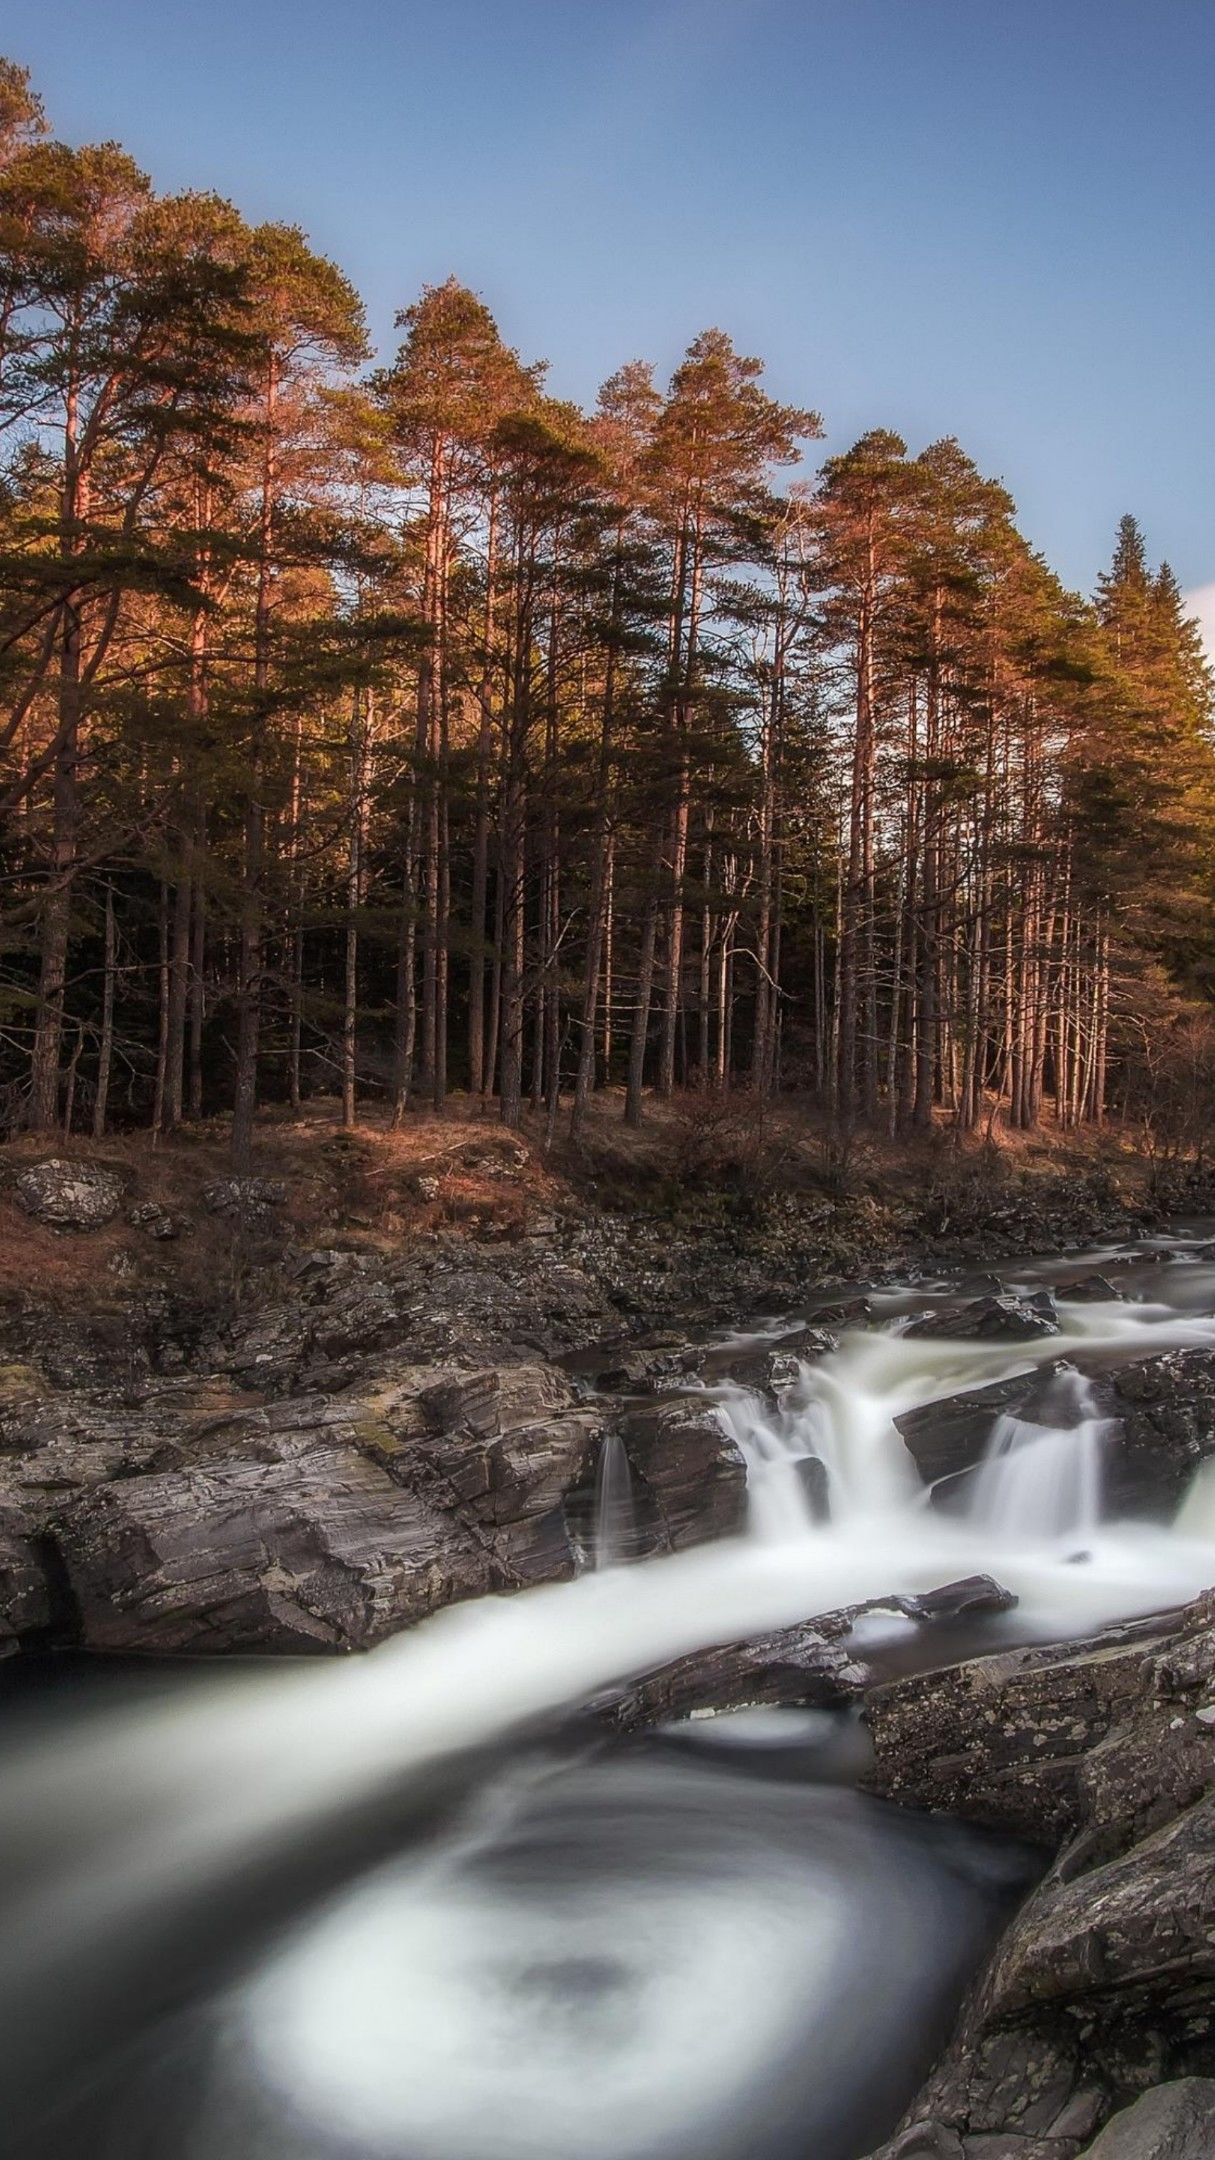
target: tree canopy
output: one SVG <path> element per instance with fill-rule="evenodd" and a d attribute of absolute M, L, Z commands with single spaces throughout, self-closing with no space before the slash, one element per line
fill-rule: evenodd
<path fill-rule="evenodd" d="M 819 414 L 782 402 L 722 328 L 699 331 L 665 385 L 640 358 L 614 367 L 589 413 L 550 395 L 545 365 L 511 349 L 483 300 L 452 277 L 401 307 L 399 351 L 376 365 L 357 292 L 294 225 L 253 226 L 216 194 L 161 195 L 119 146 L 59 142 L 24 71 L 0 61 L 0 782 L 4 891 L 0 970 L 0 1105 L 6 1125 L 49 1133 L 230 1112 L 237 1158 L 248 1157 L 258 1102 L 339 1091 L 348 1122 L 371 1100 L 397 1118 L 462 1088 L 517 1122 L 527 1101 L 579 1126 L 597 1088 L 620 1088 L 623 1115 L 641 1118 L 648 1089 L 802 1091 L 842 1125 L 1073 1125 L 1143 1108 L 1165 1037 L 1203 1012 L 1215 970 L 1213 680 L 1175 578 L 1128 515 L 1092 601 L 1067 592 L 1017 528 L 1011 497 L 949 438 L 915 450 L 883 428 L 799 478 Z"/>

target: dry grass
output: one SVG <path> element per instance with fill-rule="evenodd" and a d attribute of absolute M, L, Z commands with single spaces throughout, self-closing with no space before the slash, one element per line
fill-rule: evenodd
<path fill-rule="evenodd" d="M 474 1104 L 456 1097 L 443 1118 L 419 1109 L 396 1131 L 372 1108 L 353 1132 L 342 1131 L 335 1103 L 315 1102 L 301 1116 L 270 1109 L 260 1123 L 254 1171 L 284 1183 L 283 1226 L 300 1244 L 336 1243 L 386 1251 L 441 1232 L 511 1239 L 545 1215 L 581 1211 L 589 1203 L 667 1207 L 696 1192 L 904 1195 L 948 1184 L 1112 1170 L 1128 1192 L 1146 1175 L 1129 1134 L 1115 1130 L 1077 1135 L 996 1133 L 994 1145 L 941 1129 L 898 1142 L 864 1134 L 842 1149 L 812 1107 L 789 1099 L 760 1113 L 750 1097 L 685 1096 L 650 1104 L 639 1130 L 623 1124 L 621 1094 L 613 1089 L 593 1099 L 581 1145 L 572 1150 L 561 1126 L 550 1154 L 545 1153 L 546 1119 L 527 1111 L 517 1137 Z M 135 1277 L 199 1298 L 231 1290 L 235 1276 L 257 1259 L 256 1243 L 203 1205 L 203 1188 L 231 1173 L 226 1120 L 184 1128 L 158 1145 L 144 1132 L 117 1135 L 101 1144 L 16 1137 L 0 1152 L 0 1298 L 32 1290 L 65 1304 L 80 1296 L 104 1305 Z M 30 1220 L 14 1203 L 10 1180 L 23 1164 L 54 1154 L 103 1164 L 123 1176 L 131 1205 L 152 1199 L 190 1224 L 186 1235 L 161 1243 L 124 1219 L 86 1236 L 55 1232 Z"/>

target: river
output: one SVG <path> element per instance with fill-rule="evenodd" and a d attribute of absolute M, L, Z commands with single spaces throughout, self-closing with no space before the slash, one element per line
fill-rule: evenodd
<path fill-rule="evenodd" d="M 1168 1348 L 1215 1343 L 1215 1278 L 1206 1234 L 1018 1267 L 1003 1278 L 1027 1293 L 1099 1266 L 1120 1297 L 1059 1304 L 1061 1335 L 1001 1344 L 905 1336 L 908 1317 L 957 1298 L 956 1279 L 871 1292 L 872 1319 L 801 1371 L 776 1408 L 707 1369 L 704 1387 L 748 1460 L 748 1534 L 666 1558 L 621 1564 L 629 1547 L 627 1470 L 609 1458 L 600 1481 L 601 1562 L 571 1583 L 453 1608 L 356 1661 L 127 1671 L 69 1663 L 10 1676 L 0 1803 L 0 2077 L 17 2160 L 671 2160 L 856 2160 L 886 2133 L 923 2074 L 975 1965 L 1040 1862 L 1008 1841 L 897 1810 L 855 1789 L 864 1740 L 851 1712 L 747 1711 L 625 1742 L 600 1741 L 571 1713 L 610 1684 L 699 1647 L 986 1571 L 1017 1596 L 1015 1609 L 975 1624 L 974 1646 L 1084 1634 L 1110 1620 L 1179 1604 L 1215 1580 L 1215 1472 L 1201 1473 L 1172 1521 L 1119 1519 L 1102 1490 L 1107 1437 L 1088 1387 L 1091 1371 Z M 985 1463 L 954 1492 L 929 1494 L 892 1422 L 901 1413 L 1063 1357 L 1075 1364 L 1032 1422 L 994 1420 Z M 856 1653 L 880 1663 L 926 1657 L 914 1624 L 889 1608 L 857 1622 Z M 811 1501 L 804 1464 L 822 1463 L 829 1509 Z M 801 1316 L 777 1315 L 754 1340 L 778 1345 Z"/>

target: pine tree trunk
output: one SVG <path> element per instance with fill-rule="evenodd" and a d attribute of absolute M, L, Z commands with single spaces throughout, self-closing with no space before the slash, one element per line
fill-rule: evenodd
<path fill-rule="evenodd" d="M 250 766 L 250 797 L 245 820 L 240 917 L 237 1050 L 231 1145 L 232 1156 L 238 1171 L 247 1169 L 251 1156 L 258 1087 L 258 1066 L 261 1020 L 265 811 L 261 798 L 264 781 L 264 743 L 270 658 L 271 556 L 277 472 L 274 432 L 278 397 L 278 363 L 273 356 L 268 366 L 264 418 L 266 434 L 261 485 L 257 589 L 254 632 L 254 708 Z"/>
<path fill-rule="evenodd" d="M 105 904 L 102 1016 L 98 1055 L 98 1072 L 93 1114 L 93 1138 L 100 1141 L 106 1134 L 113 1056 L 117 940 L 113 888 L 107 882 Z"/>

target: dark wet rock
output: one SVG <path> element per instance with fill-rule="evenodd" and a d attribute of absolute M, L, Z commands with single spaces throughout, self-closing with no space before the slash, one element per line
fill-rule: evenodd
<path fill-rule="evenodd" d="M 1000 1613 L 1016 1608 L 1018 1597 L 987 1574 L 976 1574 L 927 1592 L 901 1597 L 896 1601 L 898 1609 L 908 1617 L 920 1620 L 952 1619 L 967 1615 Z"/>
<path fill-rule="evenodd" d="M 1199 2077 L 1178 2080 L 1154 2089 L 1114 2117 L 1085 2155 L 1083 2160 L 1210 2160 L 1215 2153 L 1215 2078 Z"/>
<path fill-rule="evenodd" d="M 894 1422 L 911 1453 L 922 1478 L 930 1485 L 969 1471 L 982 1461 L 998 1417 L 1007 1414 L 1029 1419 L 1042 1387 L 1054 1375 L 1069 1368 L 1058 1363 L 958 1394 L 899 1415 Z"/>
<path fill-rule="evenodd" d="M 944 1308 L 913 1320 L 904 1331 L 909 1338 L 939 1337 L 951 1340 L 980 1341 L 1009 1341 L 1039 1339 L 1059 1333 L 1059 1328 L 1052 1301 L 1047 1293 L 1037 1293 L 1029 1300 L 1006 1294 L 984 1297 L 964 1305 Z"/>
<path fill-rule="evenodd" d="M 747 1358 L 731 1368 L 729 1375 L 738 1385 L 765 1396 L 776 1403 L 799 1385 L 803 1377 L 801 1357 L 781 1348 Z"/>
<path fill-rule="evenodd" d="M 1157 1499 L 1166 1509 L 1182 1498 L 1199 1465 L 1215 1450 L 1215 1351 L 1196 1347 L 1130 1363 L 1113 1374 L 1098 1375 L 1094 1382 L 1098 1415 L 1117 1420 L 1120 1428 L 1111 1462 L 1109 1497 L 1116 1504 L 1131 1506 Z"/>
<path fill-rule="evenodd" d="M 982 1460 L 998 1417 L 1009 1414 L 1025 1422 L 1070 1426 L 1092 1415 L 1106 1421 L 1103 1454 L 1105 1501 L 1111 1512 L 1169 1514 L 1182 1498 L 1197 1468 L 1215 1449 L 1215 1350 L 1194 1348 L 1130 1362 L 1111 1372 L 1097 1372 L 1082 1380 L 1074 1368 L 1063 1361 L 902 1414 L 895 1422 L 927 1483 L 959 1478 Z"/>
<path fill-rule="evenodd" d="M 815 1327 L 850 1329 L 867 1326 L 873 1317 L 873 1305 L 867 1297 L 856 1297 L 840 1301 L 816 1306 L 813 1316 Z"/>
<path fill-rule="evenodd" d="M 1120 1300 L 1121 1294 L 1105 1275 L 1098 1273 L 1090 1274 L 1057 1283 L 1055 1293 L 1058 1298 L 1073 1302 L 1108 1302 Z"/>
<path fill-rule="evenodd" d="M 639 1523 L 653 1550 L 676 1550 L 741 1530 L 746 1509 L 746 1468 L 744 1458 L 710 1404 L 692 1395 L 664 1405 L 632 1411 L 622 1419 L 620 1428 L 634 1484 L 634 1501 Z"/>
<path fill-rule="evenodd" d="M 443 1434 L 397 1457 L 390 1469 L 409 1486 L 417 1484 L 422 1466 L 428 1485 L 458 1513 L 472 1516 L 480 1533 L 508 1533 L 498 1552 L 503 1571 L 498 1587 L 511 1587 L 573 1573 L 574 1560 L 564 1506 L 565 1498 L 590 1475 L 603 1427 L 595 1412 L 587 1410 L 543 1422 L 519 1425 L 474 1447 L 460 1434 Z"/>
<path fill-rule="evenodd" d="M 880 2148 L 869 2160 L 1076 2160 L 1080 2152 L 1079 2141 L 1073 2137 L 1039 2139 L 996 2135 L 962 2139 L 955 2130 L 935 2121 L 913 2124 L 891 2143 Z"/>
<path fill-rule="evenodd" d="M 45 1615 L 31 1603 L 29 1541 L 58 1549 L 79 1603 L 75 1634 L 92 1647 L 129 1650 L 277 1649 L 361 1647 L 451 1600 L 569 1575 L 578 1562 L 565 1497 L 587 1482 L 603 1428 L 599 1413 L 576 1404 L 566 1375 L 536 1361 L 470 1372 L 400 1362 L 342 1395 L 294 1394 L 265 1401 L 223 1379 L 144 1382 L 128 1390 L 51 1390 L 23 1375 L 0 1405 L 0 1507 L 15 1511 L 0 1580 L 0 1636 L 26 1638 L 42 1629 Z"/>
<path fill-rule="evenodd" d="M 37 1534 L 36 1515 L 6 1502 L 0 1505 L 0 1659 L 46 1634 L 52 1626 L 55 1610 L 47 1553 Z"/>
<path fill-rule="evenodd" d="M 575 1411 L 540 1423 L 520 1422 L 529 1406 L 518 1393 L 509 1409 L 480 1386 L 474 1402 L 465 1396 L 463 1429 L 439 1432 L 416 1394 L 359 1401 L 294 1398 L 218 1421 L 196 1459 L 174 1468 L 110 1479 L 64 1503 L 55 1531 L 79 1613 L 81 1640 L 97 1649 L 178 1652 L 364 1648 L 453 1600 L 567 1576 L 576 1564 L 561 1505 L 566 1490 L 583 1476 L 600 1427 L 591 1413 Z M 456 1381 L 438 1381 L 431 1396 L 457 1390 Z M 467 1419 L 471 1409 L 482 1419 L 480 1432 Z"/>
<path fill-rule="evenodd" d="M 793 1466 L 795 1474 L 809 1504 L 813 1518 L 817 1522 L 828 1521 L 830 1513 L 830 1479 L 826 1464 L 817 1456 L 807 1455 L 796 1460 Z"/>
<path fill-rule="evenodd" d="M 760 1350 L 751 1350 L 723 1360 L 720 1369 L 739 1385 L 777 1399 L 801 1382 L 801 1366 L 833 1353 L 839 1346 L 837 1336 L 824 1328 L 806 1327 L 780 1339 L 779 1344 Z"/>
<path fill-rule="evenodd" d="M 1016 1648 L 875 1689 L 867 1706 L 879 1789 L 900 1800 L 953 1814 L 1034 1839 L 1057 1842 L 1077 1829 L 1086 1811 L 1082 1784 L 1089 1755 L 1139 1705 L 1150 1660 L 1174 1640 L 1160 1620 L 1109 1631 L 1086 1642 L 1050 1648 Z"/>
<path fill-rule="evenodd" d="M 99 1165 L 53 1158 L 31 1165 L 19 1173 L 14 1180 L 14 1193 L 19 1205 L 31 1216 L 53 1228 L 84 1232 L 105 1226 L 118 1214 L 124 1198 L 124 1182 L 121 1176 Z"/>
<path fill-rule="evenodd" d="M 746 1641 L 709 1648 L 679 1659 L 623 1689 L 596 1707 L 607 1722 L 620 1731 L 633 1731 L 694 1716 L 760 1705 L 835 1707 L 862 1694 L 870 1676 L 849 1652 L 842 1629 L 831 1635 L 817 1622 L 794 1626 Z"/>
<path fill-rule="evenodd" d="M 608 1392 L 650 1392 L 662 1389 L 696 1371 L 702 1363 L 704 1352 L 667 1342 L 614 1349 L 605 1355 L 605 1363 L 592 1369 L 596 1387 Z"/>
<path fill-rule="evenodd" d="M 1113 1629 L 1085 1644 L 1003 1654 L 873 1690 L 866 1707 L 876 1756 L 872 1782 L 891 1798 L 958 1814 L 1059 1845 L 1057 1858 L 1004 1937 L 968 2002 L 953 2040 L 906 2118 L 905 2139 L 928 2125 L 959 2140 L 966 2160 L 1002 2150 L 1088 2147 L 1094 2129 L 1146 2087 L 1210 2072 L 1215 2041 L 1215 1602 L 1213 1591 L 1178 1615 Z"/>
<path fill-rule="evenodd" d="M 871 1686 L 872 1674 L 851 1649 L 849 1639 L 858 1618 L 875 1613 L 896 1613 L 926 1623 L 951 1619 L 965 1613 L 1005 1611 L 1017 1600 L 990 1577 L 973 1576 L 923 1595 L 876 1599 L 757 1638 L 708 1648 L 678 1659 L 612 1695 L 603 1713 L 624 1730 L 734 1709 L 764 1705 L 832 1707 L 858 1696 Z"/>
<path fill-rule="evenodd" d="M 80 1613 L 82 1640 L 91 1648 L 115 1651 L 178 1652 L 364 1648 L 448 1599 L 490 1587 L 488 1556 L 437 1501 L 403 1491 L 385 1471 L 350 1448 L 316 1442 L 270 1462 L 249 1459 L 122 1481 L 86 1495 L 64 1519 L 59 1541 Z"/>

